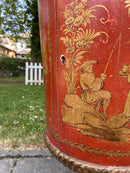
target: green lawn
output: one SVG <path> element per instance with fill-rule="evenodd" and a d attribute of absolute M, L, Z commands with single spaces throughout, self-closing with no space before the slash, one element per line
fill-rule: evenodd
<path fill-rule="evenodd" d="M 6 81 L 8 82 L 13 81 L 25 81 L 25 78 L 23 77 L 16 77 L 18 78 L 12 77 L 14 78 L 0 78 L 0 81 L 3 81 L 1 82 Z"/>
<path fill-rule="evenodd" d="M 45 126 L 45 118 L 44 87 L 42 86 L 1 86 L 0 89 L 0 148 L 24 148 L 22 149 L 29 148 L 40 148 L 44 147 L 44 137 L 43 137 Z"/>

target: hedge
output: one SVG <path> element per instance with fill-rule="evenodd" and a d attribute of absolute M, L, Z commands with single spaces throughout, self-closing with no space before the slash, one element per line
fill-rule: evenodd
<path fill-rule="evenodd" d="M 25 62 L 30 61 L 26 59 L 11 58 L 7 57 L 0 57 L 0 71 L 4 71 L 7 72 L 7 71 L 9 72 L 11 77 L 17 77 L 21 74 L 20 73 L 24 72 L 25 68 Z"/>

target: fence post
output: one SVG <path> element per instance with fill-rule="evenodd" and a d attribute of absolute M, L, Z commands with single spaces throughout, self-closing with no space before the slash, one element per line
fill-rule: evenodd
<path fill-rule="evenodd" d="M 39 65 L 39 82 L 40 80 L 39 85 L 41 85 L 41 71 L 42 67 L 40 62 Z"/>
<path fill-rule="evenodd" d="M 34 74 L 35 86 L 37 83 L 37 63 L 34 64 L 34 70 L 35 68 L 34 72 Z"/>
<path fill-rule="evenodd" d="M 30 85 L 33 85 L 33 63 L 31 61 L 30 66 Z"/>
<path fill-rule="evenodd" d="M 26 62 L 25 69 L 25 85 L 28 85 L 28 62 Z"/>

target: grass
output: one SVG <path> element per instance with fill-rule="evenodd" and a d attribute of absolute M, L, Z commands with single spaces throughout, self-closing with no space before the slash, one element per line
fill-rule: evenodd
<path fill-rule="evenodd" d="M 12 77 L 14 78 L 0 78 L 0 81 L 8 81 L 6 82 L 15 81 L 25 81 L 25 78 L 23 77 L 16 77 L 18 78 Z"/>
<path fill-rule="evenodd" d="M 3 148 L 40 148 L 44 147 L 44 137 L 43 137 L 45 126 L 45 117 L 44 90 L 43 86 L 6 86 L 2 87 L 1 85 L 0 90 L 0 142 L 0 147 Z"/>

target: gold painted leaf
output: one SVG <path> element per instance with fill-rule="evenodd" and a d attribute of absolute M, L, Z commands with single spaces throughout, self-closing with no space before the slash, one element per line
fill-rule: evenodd
<path fill-rule="evenodd" d="M 70 9 L 66 8 L 64 12 L 63 13 L 64 18 L 66 18 L 66 19 L 70 17 L 71 16 L 73 16 L 73 11 Z"/>
<path fill-rule="evenodd" d="M 84 31 L 79 32 L 81 31 L 79 31 L 77 35 L 75 40 L 76 44 L 76 47 L 80 49 L 82 49 L 89 48 L 91 44 L 92 44 L 95 42 L 92 40 L 100 35 L 102 34 L 100 32 L 96 32 L 96 34 L 94 29 L 93 32 L 90 28 L 89 31 L 87 28 L 86 32 Z"/>
<path fill-rule="evenodd" d="M 68 25 L 69 25 L 73 24 L 74 20 L 74 17 L 70 16 L 65 20 L 65 24 Z"/>
<path fill-rule="evenodd" d="M 125 3 L 130 3 L 130 0 L 126 0 Z"/>
<path fill-rule="evenodd" d="M 77 74 L 78 73 L 74 70 L 73 69 L 72 74 L 73 80 L 76 78 Z"/>
<path fill-rule="evenodd" d="M 129 41 L 124 44 L 130 44 L 130 39 Z M 130 29 L 130 28 L 129 27 L 129 29 Z"/>
<path fill-rule="evenodd" d="M 76 58 L 76 63 L 79 64 L 81 64 L 81 62 L 77 59 Z"/>
<path fill-rule="evenodd" d="M 90 20 L 84 20 L 84 25 L 86 28 L 87 24 L 90 24 Z"/>
<path fill-rule="evenodd" d="M 72 43 L 71 39 L 68 38 L 70 37 L 65 36 L 67 37 L 61 37 L 61 39 L 67 47 L 72 47 Z"/>
<path fill-rule="evenodd" d="M 78 33 L 80 31 L 84 31 L 83 28 L 79 27 L 78 29 Z"/>
<path fill-rule="evenodd" d="M 76 59 L 78 64 L 80 64 L 82 63 L 78 60 L 82 60 L 84 58 L 83 54 L 89 52 L 87 51 L 81 51 L 77 53 L 75 57 L 75 59 Z"/>
<path fill-rule="evenodd" d="M 74 66 L 78 64 L 82 64 L 81 63 L 78 59 L 74 59 L 73 62 L 73 64 Z"/>
<path fill-rule="evenodd" d="M 70 54 L 74 52 L 75 51 L 75 47 L 69 47 L 66 49 L 66 53 L 70 53 Z"/>
<path fill-rule="evenodd" d="M 68 72 L 64 71 L 63 70 L 64 76 L 64 78 L 68 81 L 70 81 L 69 74 Z"/>
<path fill-rule="evenodd" d="M 73 95 L 74 94 L 76 93 L 76 89 L 75 85 L 76 87 L 76 82 L 71 82 L 70 85 L 69 93 Z"/>
<path fill-rule="evenodd" d="M 83 33 L 82 32 L 78 32 L 75 40 L 76 41 L 80 40 L 83 36 Z"/>
<path fill-rule="evenodd" d="M 79 26 L 83 23 L 83 19 L 84 20 L 82 15 L 79 15 L 79 16 L 75 18 L 74 22 L 74 26 Z"/>
<path fill-rule="evenodd" d="M 84 58 L 84 56 L 78 56 L 77 59 L 80 60 Z"/>
<path fill-rule="evenodd" d="M 130 4 L 128 4 L 125 6 L 126 8 L 130 7 Z"/>
<path fill-rule="evenodd" d="M 77 14 L 81 13 L 84 7 L 83 3 L 80 2 L 79 4 L 78 2 L 74 8 L 73 12 L 75 13 L 73 14 L 79 15 Z"/>
<path fill-rule="evenodd" d="M 130 5 L 128 11 L 128 16 L 130 16 Z"/>
<path fill-rule="evenodd" d="M 128 4 L 124 7 L 127 8 L 128 8 L 128 16 L 130 16 L 130 0 L 126 0 L 125 3 Z"/>
<path fill-rule="evenodd" d="M 100 32 L 96 32 L 95 34 L 95 30 L 91 31 L 91 28 L 90 30 L 86 32 L 86 39 L 87 37 L 90 41 L 91 40 L 101 35 Z"/>
<path fill-rule="evenodd" d="M 81 57 L 83 54 L 89 52 L 87 51 L 81 51 L 77 53 L 75 57 L 76 58 L 80 59 L 77 57 Z"/>
<path fill-rule="evenodd" d="M 87 3 L 88 0 L 81 0 L 82 3 Z"/>
<path fill-rule="evenodd" d="M 87 44 L 86 40 L 84 39 L 80 39 L 82 40 L 78 40 L 76 43 L 76 47 L 79 49 L 84 49 L 88 47 Z"/>
<path fill-rule="evenodd" d="M 86 9 L 83 13 L 84 21 L 84 25 L 86 28 L 87 24 L 90 24 L 90 19 L 93 18 L 97 18 L 95 16 L 91 14 L 94 10 Z"/>
<path fill-rule="evenodd" d="M 66 63 L 66 68 L 70 68 L 70 59 L 68 58 L 66 58 L 65 65 Z"/>
<path fill-rule="evenodd" d="M 96 10 L 86 9 L 84 12 L 84 17 L 92 18 L 93 16 L 95 19 L 95 16 L 91 14 L 94 10 L 95 11 Z"/>
<path fill-rule="evenodd" d="M 72 28 L 68 27 L 62 31 L 66 34 L 73 32 Z"/>
<path fill-rule="evenodd" d="M 77 73 L 80 69 L 80 67 L 77 67 L 75 70 Z"/>
<path fill-rule="evenodd" d="M 74 58 L 73 63 L 74 65 L 81 64 L 80 60 L 84 58 L 83 54 L 89 51 L 81 51 L 77 53 Z"/>

